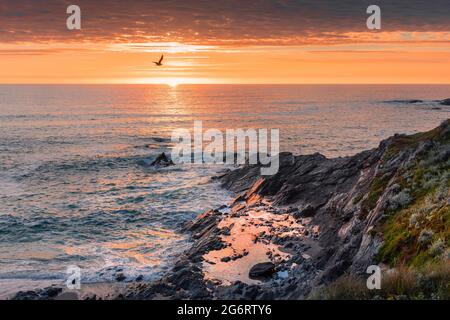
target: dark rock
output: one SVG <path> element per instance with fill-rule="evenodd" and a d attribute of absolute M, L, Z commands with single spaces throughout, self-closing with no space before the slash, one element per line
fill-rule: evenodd
<path fill-rule="evenodd" d="M 116 281 L 121 282 L 125 280 L 126 278 L 126 276 L 122 273 L 117 273 L 115 276 Z"/>
<path fill-rule="evenodd" d="M 386 101 L 384 102 L 391 103 L 412 103 L 410 104 L 418 103 L 422 103 L 423 101 L 424 100 L 414 99 L 407 99 L 403 100 L 392 100 Z"/>
<path fill-rule="evenodd" d="M 56 296 L 62 292 L 62 288 L 58 287 L 51 287 L 46 290 L 46 292 L 47 296 L 51 298 L 51 297 L 55 297 Z"/>
<path fill-rule="evenodd" d="M 271 276 L 275 271 L 275 265 L 271 262 L 265 262 L 263 263 L 259 263 L 255 265 L 250 269 L 249 273 L 249 277 L 258 279 L 259 278 L 266 278 Z"/>
<path fill-rule="evenodd" d="M 383 140 L 378 147 L 352 156 L 329 159 L 319 154 L 296 156 L 281 152 L 279 173 L 261 178 L 259 165 L 246 165 L 222 175 L 218 180 L 227 188 L 239 194 L 239 201 L 231 206 L 231 214 L 223 213 L 218 210 L 209 210 L 185 225 L 184 231 L 192 232 L 193 246 L 179 257 L 171 271 L 160 280 L 149 283 L 140 283 L 140 287 L 130 287 L 124 297 L 128 299 L 149 299 L 163 297 L 169 299 L 307 299 L 314 286 L 328 284 L 345 274 L 365 274 L 366 266 L 372 264 L 382 242 L 374 237 L 367 237 L 366 231 L 383 218 L 389 194 L 393 192 L 394 176 L 412 159 L 419 155 L 425 156 L 429 150 L 436 150 L 436 158 L 446 162 L 450 127 L 448 119 L 440 128 L 423 135 L 415 135 L 412 139 L 405 135 L 400 135 Z M 280 227 L 274 233 L 258 234 L 253 240 L 284 246 L 281 250 L 290 254 L 289 260 L 278 263 L 279 270 L 290 270 L 287 278 L 279 278 L 276 282 L 269 279 L 277 271 L 273 262 L 258 263 L 252 267 L 249 273 L 249 277 L 267 281 L 255 286 L 237 282 L 230 286 L 224 285 L 220 281 L 205 281 L 202 266 L 204 254 L 228 246 L 222 240 L 222 236 L 229 233 L 229 229 L 218 229 L 218 223 L 225 217 L 246 216 L 255 204 L 254 199 L 259 200 L 257 206 L 268 212 L 276 211 L 291 214 L 306 228 L 298 230 L 308 236 L 299 238 L 292 235 L 281 237 L 281 233 L 290 231 L 289 226 Z M 387 182 L 374 207 L 365 203 L 373 182 L 377 178 Z M 385 157 L 391 146 L 401 146 L 402 150 Z M 23 297 L 40 299 L 40 293 L 22 293 Z M 241 258 L 249 252 L 225 257 L 222 261 Z M 270 221 L 262 223 L 272 231 Z M 361 200 L 356 202 L 352 199 L 361 194 Z M 269 258 L 275 258 L 273 252 L 267 251 Z"/>
<path fill-rule="evenodd" d="M 297 219 L 299 219 L 303 217 L 308 217 L 313 216 L 315 212 L 315 208 L 309 204 L 304 207 L 305 208 L 300 209 L 293 214 L 293 217 Z"/>
<path fill-rule="evenodd" d="M 255 285 L 252 285 L 245 287 L 242 294 L 245 299 L 250 300 L 254 300 L 258 294 L 260 289 L 260 287 Z"/>
<path fill-rule="evenodd" d="M 12 299 L 15 300 L 46 300 L 53 299 L 59 295 L 64 290 L 60 287 L 52 286 L 45 288 L 27 291 L 20 291 L 13 296 Z"/>
<path fill-rule="evenodd" d="M 274 292 L 272 291 L 267 290 L 263 292 L 262 293 L 259 297 L 258 295 L 258 299 L 263 300 L 273 300 L 275 299 Z"/>
<path fill-rule="evenodd" d="M 144 279 L 143 275 L 138 275 L 140 276 L 136 277 L 135 281 L 138 282 L 142 281 Z"/>
<path fill-rule="evenodd" d="M 228 227 L 224 227 L 221 232 L 223 234 L 221 235 L 229 236 L 231 231 L 232 226 Z"/>
<path fill-rule="evenodd" d="M 153 166 L 169 166 L 174 165 L 173 161 L 167 157 L 165 153 L 164 152 L 158 156 L 150 165 Z"/>
<path fill-rule="evenodd" d="M 37 292 L 33 291 L 29 290 L 31 291 L 20 291 L 14 295 L 13 300 L 37 300 L 39 299 L 39 295 Z"/>
<path fill-rule="evenodd" d="M 450 105 L 450 98 L 446 98 L 448 99 L 441 100 L 440 103 L 442 105 Z"/>
<path fill-rule="evenodd" d="M 168 142 L 171 140 L 167 138 L 157 137 L 152 137 L 152 141 L 153 140 L 156 142 L 160 142 L 160 143 L 164 142 Z"/>

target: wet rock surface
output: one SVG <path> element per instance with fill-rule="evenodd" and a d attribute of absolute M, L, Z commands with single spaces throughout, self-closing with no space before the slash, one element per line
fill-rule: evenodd
<path fill-rule="evenodd" d="M 252 278 L 260 279 L 261 278 L 267 278 L 271 276 L 272 276 L 275 271 L 275 266 L 276 265 L 271 262 L 266 262 L 262 263 L 259 263 L 255 265 L 251 268 L 249 272 L 249 276 Z"/>
<path fill-rule="evenodd" d="M 376 226 L 385 215 L 386 210 L 392 203 L 393 196 L 398 192 L 394 179 L 403 173 L 402 169 L 423 152 L 434 149 L 448 160 L 448 145 L 441 143 L 448 140 L 450 133 L 450 120 L 430 132 L 413 136 L 397 135 L 381 142 L 379 147 L 348 157 L 329 159 L 320 154 L 294 156 L 289 153 L 280 153 L 280 169 L 276 175 L 261 177 L 259 165 L 244 166 L 217 177 L 224 187 L 235 192 L 237 196 L 230 205 L 207 211 L 183 226 L 184 231 L 191 234 L 193 244 L 176 262 L 173 267 L 164 277 L 152 282 L 130 282 L 115 298 L 122 299 L 307 299 L 315 288 L 329 284 L 345 273 L 365 274 L 367 266 L 371 265 L 383 241 L 382 234 L 376 231 Z M 18 293 L 16 299 L 42 297 L 42 293 Z M 373 185 L 382 177 L 383 186 L 374 198 Z"/>
<path fill-rule="evenodd" d="M 450 98 L 446 98 L 448 99 L 441 100 L 440 103 L 442 105 L 448 105 L 446 106 L 450 105 Z"/>
<path fill-rule="evenodd" d="M 31 291 L 21 291 L 16 294 L 14 298 L 16 300 L 46 300 L 54 298 L 62 292 L 62 288 L 58 287 L 52 287 L 49 287 L 42 289 Z"/>
<path fill-rule="evenodd" d="M 128 298 L 154 297 L 177 298 L 260 299 L 305 299 L 312 293 L 313 289 L 330 283 L 345 273 L 365 274 L 367 266 L 374 263 L 374 258 L 383 241 L 381 233 L 374 231 L 377 224 L 383 217 L 395 191 L 394 179 L 408 163 L 432 147 L 438 151 L 447 147 L 439 142 L 450 135 L 450 124 L 448 120 L 437 129 L 418 136 L 397 135 L 381 142 L 378 148 L 347 157 L 329 159 L 319 154 L 295 156 L 289 153 L 280 153 L 280 171 L 273 176 L 261 177 L 258 165 L 241 167 L 218 177 L 224 187 L 235 192 L 236 197 L 229 207 L 207 211 L 185 227 L 192 233 L 194 241 L 192 248 L 179 261 L 181 266 L 172 270 L 173 275 L 157 285 L 148 283 L 143 289 L 130 289 Z M 372 185 L 382 176 L 386 182 L 376 201 L 372 201 Z M 256 275 L 267 275 L 264 281 L 254 281 L 249 274 Z M 399 145 L 404 146 L 407 140 L 408 145 L 393 155 L 392 150 L 397 150 Z M 227 278 L 227 274 L 232 274 L 234 281 Z M 263 251 L 266 260 L 261 261 Z M 175 291 L 169 292 L 167 285 Z M 192 283 L 190 289 L 186 283 Z"/>
<path fill-rule="evenodd" d="M 173 161 L 163 152 L 149 165 L 152 166 L 160 166 L 165 167 L 169 166 L 174 165 Z"/>

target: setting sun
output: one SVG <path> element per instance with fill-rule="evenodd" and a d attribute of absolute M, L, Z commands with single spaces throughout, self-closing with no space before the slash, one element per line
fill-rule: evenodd
<path fill-rule="evenodd" d="M 170 77 L 164 78 L 166 77 L 159 77 L 155 78 L 151 77 L 147 77 L 145 78 L 135 78 L 127 79 L 126 82 L 130 84 L 159 84 L 166 85 L 171 87 L 175 87 L 182 84 L 209 84 L 220 83 L 215 81 L 211 81 L 211 79 L 203 78 L 198 78 Z M 113 82 L 116 83 L 118 82 Z"/>
<path fill-rule="evenodd" d="M 180 82 L 176 79 L 168 79 L 166 83 L 168 86 L 172 87 L 176 87 L 179 83 Z"/>

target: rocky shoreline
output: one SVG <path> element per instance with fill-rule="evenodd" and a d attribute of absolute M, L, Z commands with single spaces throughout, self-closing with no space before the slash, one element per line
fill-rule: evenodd
<path fill-rule="evenodd" d="M 450 151 L 450 122 L 446 121 L 439 127 L 429 132 L 412 136 L 397 135 L 381 142 L 378 148 L 348 157 L 329 159 L 319 154 L 295 156 L 289 153 L 280 153 L 280 171 L 271 177 L 260 177 L 259 165 L 242 167 L 215 178 L 226 188 L 235 192 L 237 196 L 230 205 L 207 211 L 185 226 L 185 230 L 192 234 L 193 245 L 177 262 L 169 274 L 155 283 L 131 284 L 120 298 L 129 299 L 306 299 L 314 293 L 315 289 L 329 284 L 345 274 L 365 275 L 367 267 L 377 262 L 376 256 L 383 242 L 383 233 L 377 230 L 380 222 L 395 204 L 399 192 L 395 176 L 403 174 L 402 169 L 410 162 L 429 154 L 431 150 L 440 156 L 439 162 L 448 162 Z M 389 180 L 374 200 L 373 190 L 374 184 L 380 175 L 389 175 Z M 404 143 L 405 138 L 409 144 L 394 154 L 393 149 Z"/>
<path fill-rule="evenodd" d="M 376 173 L 375 167 L 382 154 L 378 149 L 361 153 L 353 157 L 328 159 L 319 154 L 300 156 L 284 153 L 280 155 L 280 173 L 268 178 L 259 177 L 259 166 L 248 166 L 217 177 L 226 188 L 239 194 L 231 205 L 206 212 L 184 227 L 192 234 L 194 243 L 191 249 L 178 261 L 170 274 L 155 283 L 131 285 L 122 298 L 138 299 L 306 299 L 314 287 L 334 280 L 350 267 L 354 272 L 363 273 L 380 244 L 378 239 L 362 239 L 368 235 L 367 231 L 376 220 L 376 216 L 368 221 L 358 219 L 358 206 L 348 204 L 367 186 L 368 178 Z M 260 269 L 258 274 L 250 275 L 255 268 Z"/>
<path fill-rule="evenodd" d="M 416 192 L 417 181 L 407 176 L 418 161 L 427 161 L 429 166 L 440 166 L 438 172 L 440 181 L 443 167 L 448 180 L 450 149 L 450 120 L 433 130 L 415 135 L 397 135 L 381 142 L 378 148 L 362 152 L 353 156 L 329 159 L 320 154 L 306 155 L 280 154 L 280 168 L 277 174 L 267 177 L 260 176 L 260 165 L 245 166 L 216 177 L 223 187 L 236 193 L 236 197 L 231 204 L 207 211 L 182 227 L 184 231 L 189 232 L 193 242 L 192 247 L 179 258 L 170 272 L 157 281 L 128 283 L 107 298 L 124 299 L 305 299 L 313 297 L 317 290 L 331 284 L 337 279 L 345 275 L 364 277 L 368 265 L 376 264 L 388 270 L 388 262 L 379 259 L 378 254 L 385 241 L 382 225 L 392 215 L 420 198 Z M 48 288 L 37 292 L 19 292 L 14 299 L 46 299 L 60 296 L 63 290 Z M 447 183 L 447 198 L 443 200 L 444 210 L 448 210 L 448 187 Z M 407 194 L 410 199 L 404 200 L 401 194 Z"/>

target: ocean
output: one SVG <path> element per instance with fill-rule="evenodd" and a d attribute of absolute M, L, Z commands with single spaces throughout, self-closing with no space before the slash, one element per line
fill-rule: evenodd
<path fill-rule="evenodd" d="M 62 282 L 66 277 L 66 268 L 73 264 L 81 268 L 83 282 L 114 281 L 114 274 L 119 270 L 130 280 L 142 274 L 147 281 L 159 276 L 169 269 L 175 258 L 190 246 L 188 237 L 180 231 L 182 224 L 207 209 L 217 207 L 230 201 L 232 195 L 209 178 L 228 168 L 223 165 L 178 165 L 162 168 L 148 166 L 160 152 L 170 152 L 172 130 L 180 128 L 192 129 L 195 120 L 202 120 L 204 129 L 271 128 L 280 129 L 280 149 L 298 154 L 322 153 L 329 157 L 345 156 L 376 147 L 380 141 L 396 133 L 412 133 L 432 129 L 450 116 L 450 106 L 439 105 L 437 100 L 450 97 L 450 85 L 184 85 L 173 87 L 162 85 L 1 85 L 0 90 L 0 296 L 37 284 Z M 410 103 L 409 99 L 420 99 L 422 102 Z"/>

